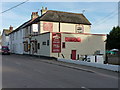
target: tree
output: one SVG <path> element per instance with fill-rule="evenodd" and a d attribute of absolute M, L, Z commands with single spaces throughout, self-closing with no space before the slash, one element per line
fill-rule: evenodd
<path fill-rule="evenodd" d="M 118 25 L 117 27 L 113 27 L 113 28 L 107 36 L 107 40 L 106 45 L 108 50 L 109 49 L 110 50 L 111 49 L 115 49 L 113 48 L 118 49 L 120 50 L 120 27 Z"/>

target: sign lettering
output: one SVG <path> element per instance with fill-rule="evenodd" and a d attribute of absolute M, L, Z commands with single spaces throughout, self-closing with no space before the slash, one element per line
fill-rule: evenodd
<path fill-rule="evenodd" d="M 78 38 L 74 37 L 65 37 L 65 41 L 68 42 L 81 42 L 81 38 L 77 37 Z"/>
<path fill-rule="evenodd" d="M 60 53 L 61 51 L 61 34 L 59 33 L 52 33 L 52 53 Z"/>

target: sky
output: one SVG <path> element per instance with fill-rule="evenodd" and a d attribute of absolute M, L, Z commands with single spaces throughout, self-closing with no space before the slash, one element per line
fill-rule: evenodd
<path fill-rule="evenodd" d="M 11 24 L 14 28 L 14 29 L 18 27 L 22 24 L 27 21 L 31 18 L 31 14 L 32 12 L 36 12 L 38 11 L 40 16 L 40 11 L 42 7 L 47 7 L 49 11 L 50 10 L 53 10 L 69 12 L 78 13 L 83 13 L 86 17 L 91 23 L 91 33 L 106 34 L 107 34 L 111 31 L 113 27 L 118 25 L 118 2 L 38 2 L 29 2 L 29 1 L 19 6 L 4 13 L 0 14 L 0 21 L 2 21 L 1 25 L 0 26 L 0 30 L 7 29 Z M 22 2 L 3 2 L 1 3 L 0 4 L 0 8 L 1 8 L 0 12 L 4 11 Z M 85 10 L 85 12 L 84 13 L 81 11 Z"/>

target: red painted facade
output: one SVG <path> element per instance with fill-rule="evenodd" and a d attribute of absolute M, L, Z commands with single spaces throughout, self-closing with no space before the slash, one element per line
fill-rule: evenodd
<path fill-rule="evenodd" d="M 60 53 L 61 51 L 61 34 L 59 33 L 52 33 L 52 53 Z"/>

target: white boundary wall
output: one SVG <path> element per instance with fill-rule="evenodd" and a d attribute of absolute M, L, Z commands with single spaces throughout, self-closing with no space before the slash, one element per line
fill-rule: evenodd
<path fill-rule="evenodd" d="M 103 69 L 114 71 L 120 72 L 120 70 L 119 67 L 120 69 L 119 65 L 116 65 L 104 64 L 95 63 L 82 61 L 77 60 L 73 60 L 63 59 L 56 59 L 59 61 L 71 63 L 83 65 L 90 66 Z"/>
<path fill-rule="evenodd" d="M 0 55 L 0 89 L 2 89 L 2 55 Z"/>

